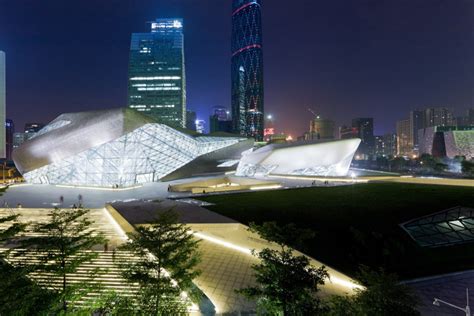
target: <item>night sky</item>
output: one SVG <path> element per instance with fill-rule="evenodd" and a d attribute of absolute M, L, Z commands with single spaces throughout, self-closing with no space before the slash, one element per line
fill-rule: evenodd
<path fill-rule="evenodd" d="M 408 110 L 427 105 L 453 107 L 458 115 L 474 105 L 474 0 L 263 0 L 263 16 L 265 79 L 265 109 L 275 116 L 278 131 L 299 135 L 309 128 L 309 106 L 325 117 L 335 119 L 339 125 L 350 122 L 353 117 L 375 117 L 376 133 L 395 131 L 395 120 L 408 117 Z M 149 22 L 159 17 L 183 17 L 185 25 L 188 109 L 198 110 L 198 117 L 208 120 L 210 108 L 216 105 L 230 106 L 230 56 L 231 0 L 0 0 L 0 49 L 7 53 L 7 115 L 15 121 L 19 132 L 28 121 L 48 122 L 61 113 L 124 106 L 127 101 L 127 74 L 130 36 L 132 32 L 149 32 Z"/>

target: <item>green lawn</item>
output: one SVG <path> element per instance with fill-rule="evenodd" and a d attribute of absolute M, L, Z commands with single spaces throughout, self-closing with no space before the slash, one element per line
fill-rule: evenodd
<path fill-rule="evenodd" d="M 468 244 L 430 249 L 418 247 L 398 225 L 414 218 L 457 206 L 474 207 L 474 189 L 467 187 L 421 185 L 386 183 L 377 184 L 362 184 L 339 187 L 321 187 L 213 196 L 200 199 L 217 205 L 207 207 L 211 210 L 232 218 L 246 224 L 250 222 L 276 221 L 280 223 L 295 223 L 301 227 L 310 228 L 317 232 L 316 238 L 308 242 L 304 251 L 321 261 L 353 276 L 359 262 L 372 266 L 383 266 L 388 270 L 398 273 L 402 278 L 410 278 L 474 268 L 474 244 Z"/>

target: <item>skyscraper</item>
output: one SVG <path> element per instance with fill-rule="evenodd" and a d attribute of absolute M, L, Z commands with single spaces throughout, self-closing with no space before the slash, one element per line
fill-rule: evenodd
<path fill-rule="evenodd" d="M 129 67 L 128 98 L 128 103 L 130 107 L 159 121 L 173 126 L 186 127 L 186 90 L 184 52 L 183 19 L 159 19 L 151 23 L 151 33 L 132 33 Z"/>
<path fill-rule="evenodd" d="M 0 129 L 0 158 L 7 158 L 6 147 L 6 90 L 6 70 L 5 53 L 2 51 L 0 51 L 0 121 L 3 125 Z"/>
<path fill-rule="evenodd" d="M 235 132 L 249 137 L 253 137 L 259 141 L 263 140 L 264 132 L 264 96 L 263 73 L 262 35 L 261 14 L 261 0 L 233 0 L 232 13 L 232 49 L 231 78 L 232 86 L 231 90 L 232 102 L 232 110 L 233 128 Z"/>

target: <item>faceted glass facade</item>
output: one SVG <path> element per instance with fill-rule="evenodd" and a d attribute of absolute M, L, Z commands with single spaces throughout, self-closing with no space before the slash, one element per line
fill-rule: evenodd
<path fill-rule="evenodd" d="M 264 128 L 264 96 L 263 73 L 262 35 L 261 16 L 261 9 L 260 0 L 233 0 L 232 27 L 232 64 L 231 68 L 232 84 L 232 109 L 233 127 L 234 131 L 242 135 L 255 138 L 257 140 L 263 140 Z"/>
<path fill-rule="evenodd" d="M 151 33 L 132 33 L 129 67 L 128 100 L 129 107 L 149 116 L 158 121 L 174 126 L 185 127 L 186 121 L 186 95 L 184 49 L 183 20 L 179 19 L 158 19 L 151 24 Z"/>
<path fill-rule="evenodd" d="M 39 183 L 96 186 L 101 187 L 111 187 L 115 185 L 126 187 L 149 182 L 157 181 L 200 156 L 238 143 L 242 139 L 223 137 L 192 137 L 163 124 L 147 124 L 114 140 L 87 150 L 67 158 L 28 172 L 23 175 L 26 180 L 31 183 Z"/>
<path fill-rule="evenodd" d="M 446 246 L 469 242 L 474 242 L 474 208 L 457 207 L 451 209 L 410 221 L 401 225 L 404 230 L 412 237 L 417 244 L 423 247 L 431 247 Z"/>

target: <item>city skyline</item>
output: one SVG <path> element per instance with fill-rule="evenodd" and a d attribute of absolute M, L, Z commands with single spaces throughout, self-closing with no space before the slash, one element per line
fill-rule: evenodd
<path fill-rule="evenodd" d="M 458 115 L 474 103 L 472 89 L 473 82 L 474 48 L 472 37 L 472 5 L 467 2 L 435 3 L 431 1 L 405 2 L 401 4 L 346 1 L 335 4 L 299 1 L 299 5 L 288 7 L 281 1 L 265 2 L 263 25 L 265 32 L 266 113 L 273 113 L 277 130 L 298 136 L 307 130 L 309 122 L 307 107 L 312 107 L 323 117 L 335 120 L 338 125 L 347 124 L 355 117 L 374 117 L 376 135 L 395 131 L 396 120 L 404 119 L 410 110 L 432 106 L 453 107 Z M 49 122 L 59 113 L 126 105 L 128 50 L 131 33 L 147 30 L 144 21 L 151 21 L 158 17 L 179 16 L 186 20 L 188 85 L 188 108 L 198 112 L 198 118 L 207 119 L 212 106 L 219 104 L 230 108 L 230 67 L 231 1 L 211 1 L 205 8 L 193 1 L 177 1 L 172 4 L 148 1 L 121 1 L 103 5 L 74 2 L 67 5 L 75 7 L 71 15 L 63 16 L 61 11 L 67 9 L 60 1 L 52 0 L 40 4 L 32 1 L 0 4 L 0 48 L 9 55 L 8 70 L 7 115 L 22 127 L 27 121 Z M 288 23 L 278 23 L 284 17 Z"/>

